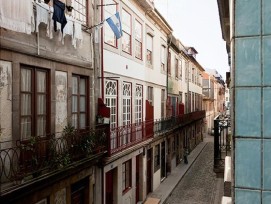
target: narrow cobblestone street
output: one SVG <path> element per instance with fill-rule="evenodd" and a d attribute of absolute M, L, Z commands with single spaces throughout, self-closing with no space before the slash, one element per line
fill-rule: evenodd
<path fill-rule="evenodd" d="M 221 178 L 220 179 L 216 178 L 216 174 L 213 171 L 213 138 L 209 136 L 204 141 L 208 142 L 202 152 L 186 174 L 176 187 L 172 193 L 168 198 L 166 202 L 168 204 L 215 204 L 219 203 L 221 196 L 223 186 L 223 182 Z"/>

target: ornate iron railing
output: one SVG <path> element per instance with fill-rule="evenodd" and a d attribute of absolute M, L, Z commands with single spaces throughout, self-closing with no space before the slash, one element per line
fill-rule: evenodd
<path fill-rule="evenodd" d="M 107 151 L 107 146 L 106 135 L 104 129 L 98 129 L 100 130 L 76 131 L 74 130 L 66 132 L 58 133 L 44 137 L 32 137 L 27 141 L 9 141 L 0 143 L 0 192 L 31 180 L 36 177 L 46 174 L 51 173 L 56 170 L 65 168 L 65 167 L 87 158 L 91 158 L 98 154 Z"/>
<path fill-rule="evenodd" d="M 217 116 L 214 120 L 214 172 L 219 173 L 224 173 L 225 157 L 231 154 L 231 123 L 230 118 L 225 118 L 222 116 Z"/>
<path fill-rule="evenodd" d="M 128 148 L 146 140 L 153 137 L 158 136 L 167 132 L 177 127 L 180 127 L 188 124 L 194 121 L 201 119 L 205 117 L 205 111 L 198 111 L 190 113 L 173 117 L 164 118 L 153 121 L 146 121 L 141 123 L 135 124 L 131 124 L 110 129 L 110 132 L 108 140 L 109 142 L 108 148 L 109 146 L 108 152 L 109 156 L 122 151 Z"/>

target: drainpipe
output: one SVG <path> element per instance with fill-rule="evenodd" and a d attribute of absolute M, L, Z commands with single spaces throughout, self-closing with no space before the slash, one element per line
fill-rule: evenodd
<path fill-rule="evenodd" d="M 167 51 L 166 55 L 167 53 L 166 58 L 167 62 L 166 73 L 166 89 L 167 93 L 166 96 L 167 96 L 166 100 L 168 100 L 168 80 L 169 82 L 168 78 L 168 74 L 169 62 L 170 64 L 169 59 L 169 50 L 172 40 L 172 34 L 168 35 L 168 39 L 169 37 L 170 39 L 167 44 Z"/>

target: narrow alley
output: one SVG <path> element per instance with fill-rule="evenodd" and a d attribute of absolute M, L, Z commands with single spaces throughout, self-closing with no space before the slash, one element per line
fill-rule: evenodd
<path fill-rule="evenodd" d="M 171 204 L 216 204 L 221 202 L 222 193 L 223 189 L 223 180 L 220 178 L 216 178 L 216 174 L 213 171 L 213 137 L 207 136 L 204 141 L 207 143 L 205 147 L 187 172 L 183 178 L 178 184 L 172 193 L 164 203 Z"/>

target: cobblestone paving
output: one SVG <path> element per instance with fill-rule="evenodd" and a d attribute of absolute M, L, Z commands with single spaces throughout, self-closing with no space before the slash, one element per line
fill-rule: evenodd
<path fill-rule="evenodd" d="M 214 204 L 215 195 L 217 182 L 216 175 L 213 171 L 213 142 L 208 142 L 202 152 L 189 170 L 184 177 L 176 187 L 165 203 L 170 204 Z"/>

